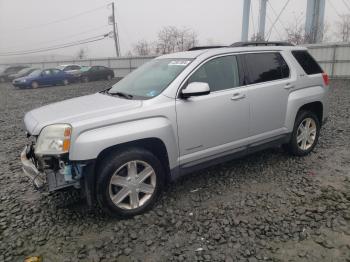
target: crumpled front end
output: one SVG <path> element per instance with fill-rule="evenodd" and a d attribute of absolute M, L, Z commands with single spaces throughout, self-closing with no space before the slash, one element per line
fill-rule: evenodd
<path fill-rule="evenodd" d="M 21 154 L 21 158 L 22 168 L 25 175 L 30 178 L 35 188 L 42 191 L 47 191 L 51 192 L 70 187 L 81 188 L 81 181 L 84 164 L 72 163 L 68 160 L 68 155 L 46 156 L 39 156 L 35 155 L 35 142 L 31 141 L 24 149 Z"/>

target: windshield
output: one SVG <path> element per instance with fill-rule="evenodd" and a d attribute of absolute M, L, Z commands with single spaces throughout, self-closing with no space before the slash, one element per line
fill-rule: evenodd
<path fill-rule="evenodd" d="M 39 76 L 41 72 L 40 68 L 39 70 L 38 68 L 37 70 L 35 70 L 28 75 L 28 76 L 32 77 Z"/>
<path fill-rule="evenodd" d="M 24 74 L 32 70 L 32 68 L 25 68 L 21 70 L 17 73 L 20 74 Z"/>
<path fill-rule="evenodd" d="M 59 65 L 61 66 L 57 66 L 56 68 L 62 70 L 63 70 L 68 66 L 64 65 Z"/>
<path fill-rule="evenodd" d="M 114 85 L 109 91 L 109 93 L 123 93 L 137 97 L 146 98 L 146 99 L 154 97 L 160 94 L 187 66 L 191 63 L 192 59 L 156 59 L 147 63 L 131 73 L 123 79 Z"/>
<path fill-rule="evenodd" d="M 83 68 L 82 66 L 80 70 L 83 72 L 87 71 L 92 67 L 88 66 L 83 66 Z"/>

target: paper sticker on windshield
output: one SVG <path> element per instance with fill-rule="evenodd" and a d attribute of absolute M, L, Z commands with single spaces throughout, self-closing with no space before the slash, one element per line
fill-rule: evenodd
<path fill-rule="evenodd" d="M 176 61 L 172 61 L 167 65 L 172 66 L 186 66 L 192 61 L 184 60 L 174 60 Z"/>

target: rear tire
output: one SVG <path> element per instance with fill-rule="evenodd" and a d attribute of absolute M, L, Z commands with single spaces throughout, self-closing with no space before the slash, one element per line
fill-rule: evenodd
<path fill-rule="evenodd" d="M 151 208 L 155 203 L 159 196 L 164 184 L 165 173 L 162 165 L 158 158 L 149 151 L 143 149 L 133 148 L 128 149 L 116 152 L 110 154 L 98 164 L 96 189 L 97 199 L 100 206 L 104 211 L 112 216 L 119 217 L 131 217 L 143 213 Z"/>
<path fill-rule="evenodd" d="M 39 86 L 39 84 L 35 81 L 34 80 L 31 84 L 31 86 L 33 89 L 37 89 Z"/>
<path fill-rule="evenodd" d="M 316 114 L 310 111 L 300 111 L 297 115 L 292 134 L 290 142 L 284 146 L 290 154 L 297 156 L 304 156 L 310 153 L 314 148 L 317 144 L 320 132 L 320 123 Z"/>
<path fill-rule="evenodd" d="M 69 84 L 69 80 L 68 79 L 64 79 L 62 82 L 63 85 L 66 86 Z"/>
<path fill-rule="evenodd" d="M 89 78 L 90 77 L 84 76 L 81 78 L 81 81 L 84 83 L 88 83 L 90 81 Z"/>

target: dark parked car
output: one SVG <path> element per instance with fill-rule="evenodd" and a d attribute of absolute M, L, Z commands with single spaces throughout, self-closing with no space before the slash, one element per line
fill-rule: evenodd
<path fill-rule="evenodd" d="M 31 73 L 36 70 L 38 70 L 38 68 L 25 68 L 16 73 L 12 74 L 8 76 L 8 79 L 11 81 L 15 79 L 27 76 Z"/>
<path fill-rule="evenodd" d="M 54 68 L 52 69 L 45 69 L 43 70 L 39 69 L 34 71 L 27 76 L 23 77 L 13 80 L 13 85 L 16 87 L 22 88 L 26 88 L 30 87 L 32 88 L 36 88 L 40 86 L 47 86 L 60 84 L 65 85 L 67 85 L 73 80 L 73 76 L 70 75 L 61 70 Z"/>
<path fill-rule="evenodd" d="M 112 69 L 102 66 L 92 66 L 90 67 L 83 67 L 81 71 L 81 81 L 86 82 L 97 80 L 110 80 L 114 77 L 114 73 Z"/>
<path fill-rule="evenodd" d="M 28 68 L 28 66 L 24 66 L 20 65 L 18 66 L 12 66 L 5 69 L 0 75 L 0 82 L 6 82 L 10 81 L 9 76 L 9 75 L 17 73 L 21 70 L 25 68 Z"/>
<path fill-rule="evenodd" d="M 81 76 L 81 71 L 82 67 L 79 65 L 70 64 L 68 65 L 61 65 L 57 67 L 59 69 L 67 73 L 72 75 L 75 78 L 73 79 L 79 80 Z"/>

